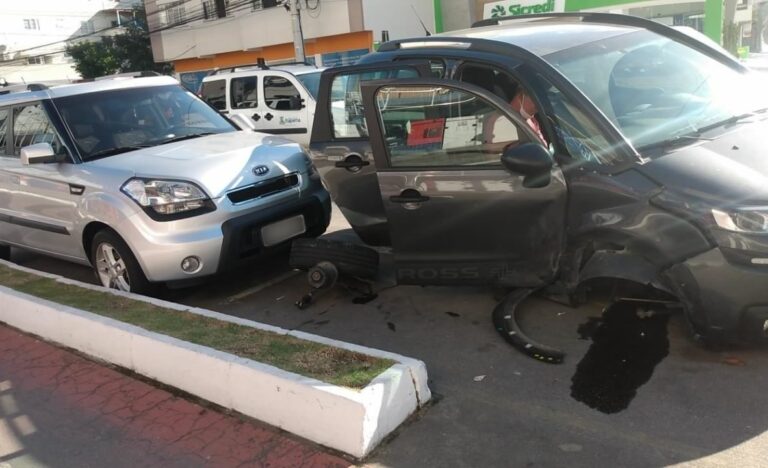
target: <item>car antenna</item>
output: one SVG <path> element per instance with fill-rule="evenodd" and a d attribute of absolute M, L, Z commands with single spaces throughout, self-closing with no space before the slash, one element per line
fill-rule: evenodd
<path fill-rule="evenodd" d="M 416 16 L 421 25 L 425 31 L 426 36 L 431 36 L 432 34 L 426 26 L 417 12 L 413 5 L 414 4 L 410 4 L 411 8 Z"/>

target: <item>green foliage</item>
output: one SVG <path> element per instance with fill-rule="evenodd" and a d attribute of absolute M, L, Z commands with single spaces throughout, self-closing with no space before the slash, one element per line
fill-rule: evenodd
<path fill-rule="evenodd" d="M 68 46 L 66 50 L 67 54 L 71 56 L 75 62 L 75 67 L 78 72 L 84 78 L 92 78 L 115 73 L 119 68 L 119 63 L 114 53 L 111 41 L 106 38 L 96 42 L 84 42 Z"/>
<path fill-rule="evenodd" d="M 152 55 L 151 46 L 145 13 L 143 9 L 136 9 L 133 13 L 133 19 L 126 23 L 124 33 L 110 37 L 104 37 L 96 41 L 81 42 L 76 44 L 69 45 L 66 50 L 75 62 L 75 69 L 85 78 L 92 78 L 117 73 L 140 71 L 156 71 L 167 75 L 173 71 L 172 65 L 167 63 L 155 63 Z"/>

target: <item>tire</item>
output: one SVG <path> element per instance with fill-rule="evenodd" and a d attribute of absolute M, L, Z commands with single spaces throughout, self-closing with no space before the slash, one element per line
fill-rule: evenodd
<path fill-rule="evenodd" d="M 363 278 L 374 278 L 378 272 L 379 260 L 379 253 L 371 248 L 348 242 L 331 241 L 324 239 L 296 239 L 292 244 L 289 263 L 292 268 L 306 270 L 324 261 L 333 263 L 338 269 L 341 274 Z"/>
<path fill-rule="evenodd" d="M 0 260 L 3 260 L 10 261 L 11 251 L 11 247 L 8 245 L 0 245 Z"/>
<path fill-rule="evenodd" d="M 140 294 L 152 294 L 155 290 L 155 285 L 148 281 L 134 255 L 124 241 L 113 231 L 105 229 L 98 232 L 91 243 L 91 261 L 97 281 L 104 287 Z M 106 268 L 105 261 L 112 261 L 116 269 L 100 270 L 101 266 Z M 109 253 L 111 250 L 111 259 Z"/>

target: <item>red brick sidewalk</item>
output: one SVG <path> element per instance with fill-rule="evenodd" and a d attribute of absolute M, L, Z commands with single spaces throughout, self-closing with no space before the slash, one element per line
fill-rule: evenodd
<path fill-rule="evenodd" d="M 324 453 L 317 447 L 291 439 L 273 429 L 267 428 L 207 409 L 152 386 L 0 325 L 0 465 L 75 467 L 171 466 L 188 467 L 204 466 L 227 467 L 247 466 L 294 467 L 345 467 L 351 465 L 343 459 Z"/>

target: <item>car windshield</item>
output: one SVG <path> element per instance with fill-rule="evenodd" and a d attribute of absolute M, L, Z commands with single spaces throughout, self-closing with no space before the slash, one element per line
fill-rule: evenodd
<path fill-rule="evenodd" d="M 638 31 L 563 50 L 544 57 L 580 89 L 625 135 L 638 148 L 674 140 L 679 137 L 768 107 L 768 95 L 758 86 L 757 79 L 748 73 L 742 73 L 692 48 L 649 31 Z"/>
<path fill-rule="evenodd" d="M 319 91 L 320 77 L 322 72 L 318 71 L 319 72 L 314 72 L 298 75 L 295 76 L 309 92 L 316 101 L 317 95 Z"/>
<path fill-rule="evenodd" d="M 227 120 L 191 93 L 176 85 L 157 86 L 110 90 L 57 98 L 54 102 L 66 125 L 70 129 L 83 160 L 90 160 L 122 153 L 135 149 L 154 146 L 215 133 L 231 132 L 236 130 Z"/>

